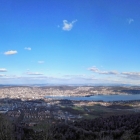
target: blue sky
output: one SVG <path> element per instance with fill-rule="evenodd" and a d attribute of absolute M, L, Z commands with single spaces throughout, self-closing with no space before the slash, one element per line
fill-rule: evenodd
<path fill-rule="evenodd" d="M 140 48 L 140 1 L 138 0 L 85 0 L 32 0 L 1 0 L 0 3 L 0 84 L 41 84 L 48 83 L 71 84 L 95 84 L 99 83 L 128 84 L 132 84 L 139 85 L 140 81 L 140 54 L 139 56 Z"/>

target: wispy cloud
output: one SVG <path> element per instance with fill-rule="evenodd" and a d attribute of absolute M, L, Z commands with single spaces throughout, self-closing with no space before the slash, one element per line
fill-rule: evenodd
<path fill-rule="evenodd" d="M 102 71 L 100 70 L 95 66 L 92 67 L 87 70 L 89 70 L 96 73 L 101 74 L 111 75 L 115 75 L 120 74 L 116 71 Z"/>
<path fill-rule="evenodd" d="M 107 75 L 111 74 L 109 75 L 115 75 L 120 74 L 116 71 L 100 71 L 99 74 L 109 74 Z"/>
<path fill-rule="evenodd" d="M 5 52 L 4 55 L 13 55 L 19 53 L 15 50 L 12 50 Z"/>
<path fill-rule="evenodd" d="M 140 80 L 140 72 L 125 72 L 111 71 L 104 71 L 100 70 L 95 66 L 92 67 L 87 70 L 89 70 L 95 73 L 106 75 L 115 75 L 118 77 L 115 77 L 120 79 L 120 77 L 123 81 L 125 77 L 125 79 L 134 80 L 132 81 L 136 80 Z"/>
<path fill-rule="evenodd" d="M 39 64 L 41 64 L 45 63 L 45 61 L 38 61 Z"/>
<path fill-rule="evenodd" d="M 7 75 L 1 74 L 0 73 L 0 77 L 5 77 Z"/>
<path fill-rule="evenodd" d="M 48 76 L 44 74 L 37 72 L 29 72 L 25 74 L 27 75 L 8 75 L 0 74 L 0 84 L 35 84 L 41 83 L 40 84 L 46 83 L 55 84 L 69 84 L 67 85 L 76 84 L 85 84 L 89 85 L 102 84 L 128 84 L 139 85 L 140 81 L 140 73 L 131 72 L 127 72 L 119 73 L 121 74 L 115 76 L 119 76 L 115 78 L 115 79 L 111 77 L 101 77 L 90 75 L 65 75 L 57 77 L 58 76 Z"/>
<path fill-rule="evenodd" d="M 7 72 L 7 69 L 4 68 L 0 68 L 0 72 Z"/>
<path fill-rule="evenodd" d="M 130 23 L 134 22 L 134 19 L 130 18 L 126 20 L 129 22 L 127 23 L 132 24 Z"/>
<path fill-rule="evenodd" d="M 30 75 L 45 75 L 43 73 L 35 72 L 28 72 L 25 74 Z"/>
<path fill-rule="evenodd" d="M 71 21 L 73 22 L 68 22 L 67 20 L 63 20 L 63 25 L 62 29 L 65 31 L 70 31 L 73 27 L 74 23 L 78 21 L 76 20 Z"/>
<path fill-rule="evenodd" d="M 30 47 L 26 47 L 23 49 L 30 51 L 32 49 Z"/>
<path fill-rule="evenodd" d="M 126 78 L 138 80 L 140 80 L 140 72 L 123 72 L 121 73 L 123 77 L 124 75 L 125 77 Z"/>
<path fill-rule="evenodd" d="M 92 67 L 87 70 L 89 70 L 95 72 L 99 72 L 99 69 L 95 66 Z"/>

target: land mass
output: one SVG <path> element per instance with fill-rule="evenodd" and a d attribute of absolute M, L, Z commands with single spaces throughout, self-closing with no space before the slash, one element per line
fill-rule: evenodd
<path fill-rule="evenodd" d="M 6 118 L 12 123 L 11 127 L 7 126 L 7 129 L 11 128 L 12 136 L 16 139 L 31 139 L 29 138 L 40 140 L 45 139 L 43 140 L 51 139 L 53 140 L 58 139 L 62 139 L 66 140 L 73 139 L 102 139 L 107 138 L 111 139 L 116 138 L 121 139 L 119 138 L 128 139 L 130 137 L 139 139 L 140 119 L 140 98 L 136 100 L 124 101 L 110 101 L 106 102 L 102 101 L 90 101 L 62 100 L 55 99 L 45 98 L 45 96 L 50 95 L 54 95 L 61 96 L 59 95 L 70 96 L 87 96 L 103 94 L 104 95 L 115 95 L 113 94 L 122 95 L 135 94 L 140 95 L 140 87 L 120 87 L 86 86 L 79 87 L 75 86 L 46 86 L 40 87 L 18 86 L 2 86 L 0 89 L 0 114 Z M 0 119 L 0 125 L 4 125 L 2 119 Z M 8 131 L 1 130 L 2 134 L 8 132 Z M 7 121 L 5 124 L 8 125 Z M 92 123 L 94 125 L 89 125 Z M 135 119 L 135 122 L 132 120 Z"/>
<path fill-rule="evenodd" d="M 28 99 L 44 99 L 46 95 L 61 96 L 89 96 L 102 94 L 103 95 L 111 95 L 118 94 L 116 95 L 136 94 L 140 94 L 140 87 L 134 87 L 136 86 L 129 87 L 125 87 L 109 86 L 77 86 L 48 86 L 38 87 L 20 86 L 4 86 L 0 87 L 0 97 L 2 98 L 19 99 L 27 100 Z"/>

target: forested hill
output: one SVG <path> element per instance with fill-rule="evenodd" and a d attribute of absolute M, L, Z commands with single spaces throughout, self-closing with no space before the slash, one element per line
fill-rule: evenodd
<path fill-rule="evenodd" d="M 128 115 L 112 116 L 108 117 L 110 118 L 99 118 L 92 120 L 84 120 L 77 122 L 76 122 L 69 124 L 65 124 L 65 123 L 53 126 L 52 131 L 53 140 L 100 140 L 98 139 L 105 140 L 115 140 L 113 139 L 120 140 L 139 140 L 140 138 L 140 112 L 139 114 Z"/>
<path fill-rule="evenodd" d="M 65 122 L 52 124 L 42 131 L 37 132 L 32 129 L 28 127 L 22 127 L 18 126 L 18 124 L 13 127 L 12 126 L 11 124 L 7 119 L 0 116 L 0 140 L 14 140 L 20 138 L 20 140 L 140 140 L 140 113 L 136 113 L 138 114 L 125 115 L 111 116 L 107 118 L 98 118 L 91 120 L 85 120 L 77 121 L 69 123 Z"/>

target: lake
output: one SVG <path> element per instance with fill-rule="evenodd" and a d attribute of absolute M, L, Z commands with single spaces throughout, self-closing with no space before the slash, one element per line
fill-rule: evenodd
<path fill-rule="evenodd" d="M 90 101 L 100 101 L 98 100 L 107 101 L 119 101 L 124 100 L 122 101 L 136 100 L 140 100 L 140 94 L 135 95 L 137 94 L 133 95 L 98 95 L 86 97 L 81 97 L 83 96 L 79 97 L 67 96 L 46 96 L 44 97 L 54 99 L 63 100 L 61 99 L 65 100 L 63 99 L 72 100 L 78 100 L 78 101 L 82 100 L 85 101 L 83 100 Z"/>

